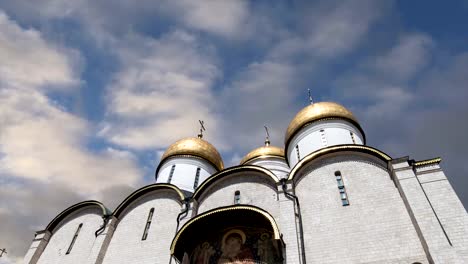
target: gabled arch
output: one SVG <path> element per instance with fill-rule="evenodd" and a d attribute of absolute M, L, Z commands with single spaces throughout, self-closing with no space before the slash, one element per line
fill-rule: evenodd
<path fill-rule="evenodd" d="M 241 165 L 237 166 L 234 166 L 219 172 L 213 175 L 207 179 L 198 187 L 192 197 L 197 200 L 200 196 L 214 184 L 219 180 L 225 177 L 235 173 L 244 172 L 256 172 L 268 179 L 272 184 L 276 185 L 279 181 L 278 177 L 274 175 L 271 171 L 265 168 L 259 166 L 253 165 Z"/>
<path fill-rule="evenodd" d="M 180 200 L 177 201 L 182 204 L 182 202 L 185 198 L 185 197 L 181 190 L 174 185 L 170 184 L 156 183 L 157 184 L 153 184 L 145 186 L 135 191 L 131 194 L 121 203 L 118 206 L 114 211 L 113 214 L 116 218 L 119 218 L 126 208 L 130 205 L 138 198 L 150 192 L 157 190 L 168 190 L 173 192 L 177 195 Z"/>
<path fill-rule="evenodd" d="M 327 154 L 345 151 L 359 152 L 369 154 L 383 161 L 387 162 L 393 159 L 383 152 L 377 149 L 371 147 L 360 145 L 337 145 L 318 150 L 310 154 L 305 157 L 293 167 L 289 175 L 288 180 L 293 180 L 297 173 L 308 163 L 315 159 L 319 157 Z"/>
<path fill-rule="evenodd" d="M 102 216 L 106 216 L 111 215 L 111 211 L 104 206 L 101 202 L 93 200 L 87 200 L 89 201 L 84 201 L 73 205 L 69 207 L 63 211 L 52 220 L 47 226 L 45 230 L 46 230 L 52 233 L 57 226 L 68 216 L 74 212 L 86 208 L 98 207 L 101 211 Z"/>
<path fill-rule="evenodd" d="M 260 221 L 254 221 L 252 216 L 259 217 L 256 219 L 263 219 L 264 223 L 267 223 L 268 227 L 271 228 L 272 235 L 273 240 L 281 241 L 281 234 L 274 218 L 267 212 L 257 207 L 249 205 L 235 205 L 233 206 L 221 207 L 208 211 L 189 220 L 176 234 L 171 244 L 170 251 L 172 255 L 181 260 L 186 243 L 190 243 L 193 239 L 193 235 L 203 229 L 199 227 L 205 226 L 210 221 L 217 223 L 219 223 L 216 218 L 225 219 L 227 223 L 228 221 L 232 221 L 232 217 L 242 215 L 241 219 L 245 222 L 252 221 L 256 223 Z"/>

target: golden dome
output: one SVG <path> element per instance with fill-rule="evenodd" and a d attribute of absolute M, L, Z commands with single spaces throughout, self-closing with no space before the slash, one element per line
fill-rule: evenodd
<path fill-rule="evenodd" d="M 319 102 L 310 105 L 301 110 L 293 119 L 290 123 L 285 136 L 285 140 L 286 148 L 289 141 L 297 131 L 298 131 L 307 124 L 321 119 L 328 118 L 339 118 L 346 119 L 352 122 L 357 125 L 360 130 L 362 131 L 357 120 L 352 113 L 343 106 L 339 104 L 332 102 Z"/>
<path fill-rule="evenodd" d="M 200 157 L 208 161 L 214 165 L 218 170 L 222 170 L 224 167 L 222 159 L 219 153 L 213 145 L 204 140 L 200 138 L 191 137 L 182 139 L 176 142 L 169 147 L 161 157 L 161 161 L 173 156 L 184 155 L 188 155 Z"/>
<path fill-rule="evenodd" d="M 284 154 L 284 150 L 278 147 L 267 145 L 269 146 L 265 146 L 257 148 L 250 152 L 241 160 L 240 165 L 242 165 L 253 159 L 264 156 L 274 156 L 282 158 L 285 158 Z"/>

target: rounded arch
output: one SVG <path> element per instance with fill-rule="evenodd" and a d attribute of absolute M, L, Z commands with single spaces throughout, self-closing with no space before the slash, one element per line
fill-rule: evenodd
<path fill-rule="evenodd" d="M 338 152 L 347 151 L 357 152 L 369 154 L 383 161 L 387 162 L 393 159 L 383 152 L 377 149 L 371 147 L 360 145 L 336 145 L 338 146 L 333 146 L 321 149 L 310 154 L 305 157 L 293 167 L 289 175 L 288 180 L 293 180 L 296 175 L 306 164 L 315 159 L 324 155 Z"/>
<path fill-rule="evenodd" d="M 152 192 L 152 191 L 164 189 L 165 190 L 169 190 L 175 193 L 175 194 L 181 199 L 177 201 L 181 204 L 185 197 L 181 190 L 174 185 L 170 184 L 167 184 L 158 183 L 154 184 L 148 185 L 139 189 L 135 191 L 130 195 L 122 202 L 121 202 L 115 210 L 113 214 L 115 217 L 119 219 L 119 218 L 126 208 L 130 205 L 138 198 L 145 194 Z"/>
<path fill-rule="evenodd" d="M 215 233 L 220 230 L 226 230 L 226 227 L 231 227 L 238 228 L 238 226 L 247 225 L 251 227 L 260 226 L 267 227 L 272 234 L 271 238 L 282 243 L 279 229 L 274 218 L 266 211 L 254 206 L 248 205 L 236 205 L 232 206 L 222 207 L 208 211 L 189 220 L 176 234 L 171 244 L 170 251 L 172 255 L 181 261 L 187 248 L 193 247 L 194 238 L 200 239 L 204 242 L 203 234 L 199 232 L 204 232 L 202 227 L 210 224 L 213 231 L 210 233 Z M 226 235 L 224 233 L 223 240 Z"/>
<path fill-rule="evenodd" d="M 73 205 L 69 207 L 63 211 L 52 220 L 47 226 L 45 230 L 46 230 L 52 233 L 57 226 L 68 216 L 74 212 L 75 212 L 82 209 L 96 207 L 101 211 L 102 216 L 107 216 L 112 214 L 110 210 L 105 207 L 101 202 L 93 200 L 87 200 L 89 201 L 84 201 Z"/>
<path fill-rule="evenodd" d="M 234 166 L 219 172 L 213 175 L 204 181 L 197 189 L 193 195 L 194 199 L 198 200 L 205 191 L 209 189 L 209 187 L 216 183 L 219 180 L 227 176 L 231 175 L 235 173 L 244 172 L 256 172 L 260 175 L 264 176 L 270 180 L 275 186 L 280 180 L 269 170 L 259 166 L 253 165 L 240 165 L 238 166 Z"/>

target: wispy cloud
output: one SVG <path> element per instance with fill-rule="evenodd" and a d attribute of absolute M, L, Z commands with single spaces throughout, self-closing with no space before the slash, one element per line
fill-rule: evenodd
<path fill-rule="evenodd" d="M 147 149 L 164 148 L 176 140 L 184 137 L 197 135 L 193 128 L 199 119 L 203 119 L 213 128 L 217 127 L 218 118 L 214 112 L 217 104 L 212 85 L 221 74 L 217 64 L 216 56 L 207 48 L 202 48 L 196 37 L 184 31 L 175 31 L 164 36 L 159 39 L 145 38 L 140 38 L 139 47 L 130 49 L 124 48 L 121 52 L 121 70 L 116 73 L 107 89 L 107 116 L 102 125 L 101 135 L 115 144 L 137 149 Z M 216 130 L 212 129 L 210 134 L 216 142 Z"/>

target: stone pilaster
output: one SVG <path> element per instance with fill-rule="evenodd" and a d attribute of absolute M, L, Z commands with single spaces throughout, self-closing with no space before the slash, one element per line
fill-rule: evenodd
<path fill-rule="evenodd" d="M 101 246 L 98 248 L 94 248 L 97 246 L 93 246 L 92 251 L 91 255 L 90 253 L 90 258 L 96 259 L 96 264 L 101 264 L 103 261 L 108 248 L 112 238 L 115 230 L 118 224 L 118 219 L 113 216 L 109 219 L 109 220 L 107 225 L 103 232 L 96 237 L 96 242 L 103 241 Z M 95 243 L 95 245 L 99 245 L 101 243 Z"/>
<path fill-rule="evenodd" d="M 434 200 L 430 193 L 428 193 L 421 179 L 416 175 L 413 164 L 414 162 L 409 161 L 407 157 L 391 161 L 389 165 L 392 171 L 392 176 L 395 183 L 401 194 L 424 249 L 427 257 L 430 263 L 463 263 L 455 251 L 447 234 L 446 228 L 441 221 L 441 215 L 438 214 L 433 204 Z"/>
<path fill-rule="evenodd" d="M 45 230 L 44 231 L 40 231 L 36 233 L 31 245 L 23 261 L 23 263 L 33 264 L 37 263 L 42 253 L 46 247 L 50 239 L 51 235 L 50 231 Z"/>
<path fill-rule="evenodd" d="M 285 196 L 281 185 L 278 185 L 278 190 L 279 194 L 278 199 L 280 210 L 280 215 L 279 220 L 277 224 L 282 235 L 282 239 L 285 245 L 285 249 L 283 252 L 283 256 L 285 259 L 285 263 L 300 263 L 304 264 L 301 259 L 301 235 L 299 231 L 299 214 L 295 205 L 293 201 L 289 199 Z M 292 184 L 288 183 L 287 186 L 287 190 L 290 194 L 293 192 L 292 188 Z"/>

